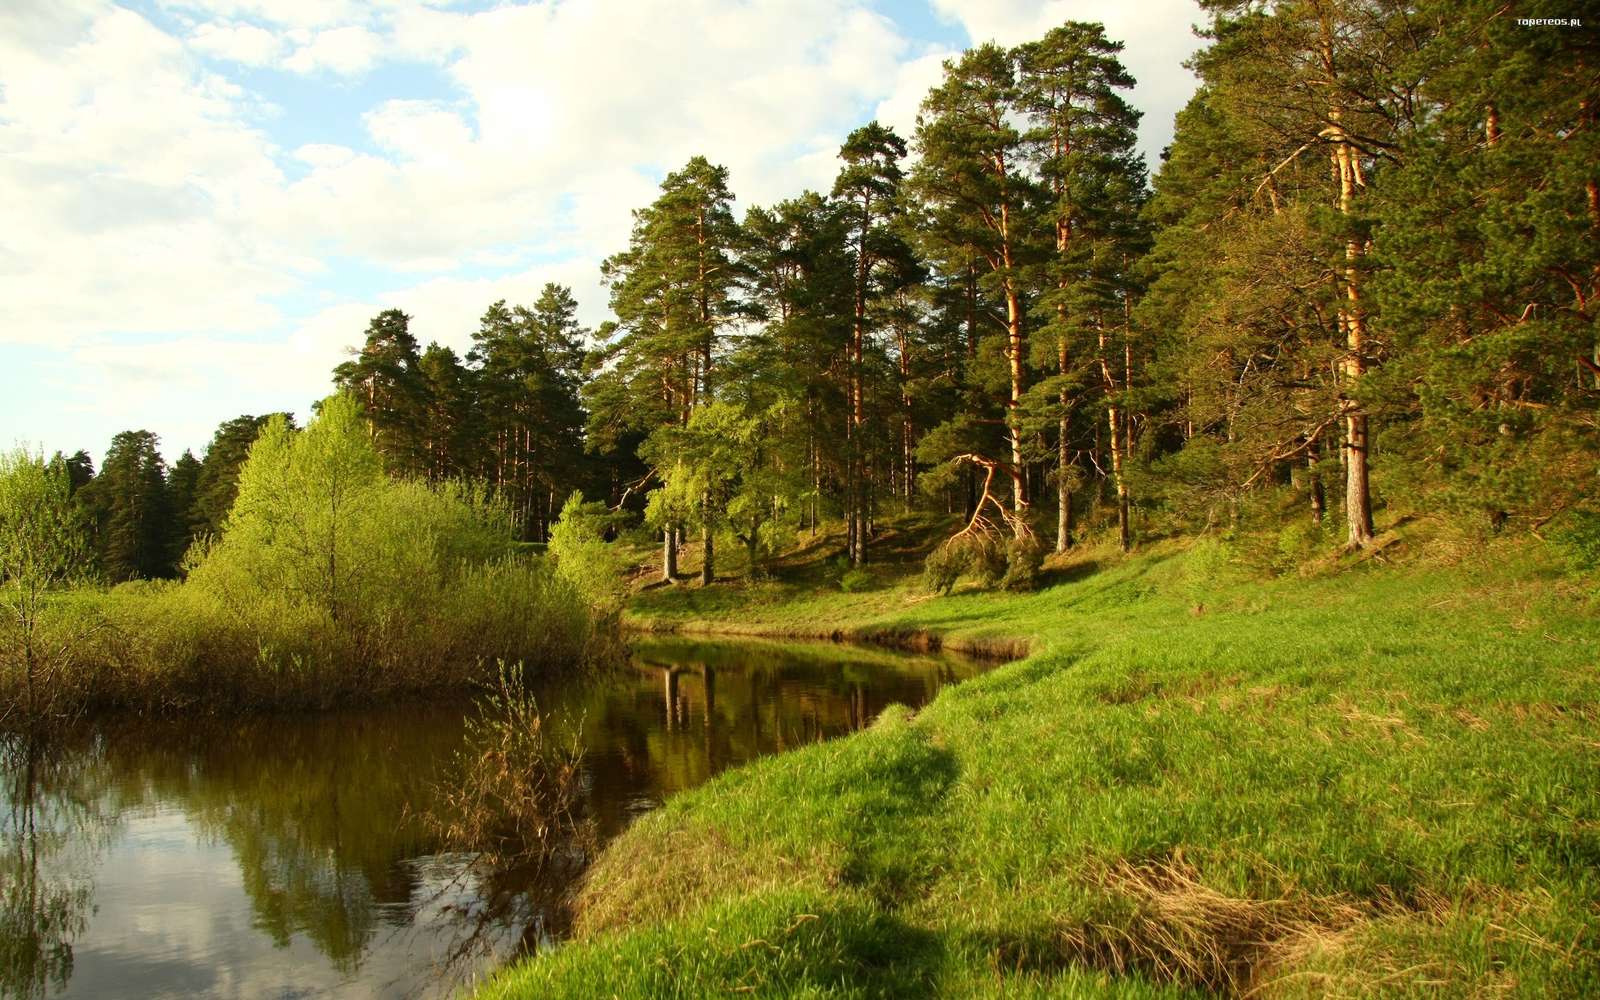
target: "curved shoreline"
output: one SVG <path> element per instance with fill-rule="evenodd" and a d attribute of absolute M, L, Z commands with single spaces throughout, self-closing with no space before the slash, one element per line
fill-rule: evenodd
<path fill-rule="evenodd" d="M 676 634 L 708 637 L 790 639 L 876 646 L 910 652 L 950 652 L 997 663 L 1025 659 L 1043 647 L 1031 639 L 998 636 L 992 637 L 952 636 L 938 631 L 900 626 L 858 626 L 832 629 L 783 627 L 755 623 L 746 625 L 703 619 L 676 622 L 657 619 L 623 621 L 623 631 L 644 634 Z"/>

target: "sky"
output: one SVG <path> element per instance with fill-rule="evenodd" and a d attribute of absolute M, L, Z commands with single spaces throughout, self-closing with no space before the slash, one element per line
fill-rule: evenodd
<path fill-rule="evenodd" d="M 876 117 L 910 139 L 919 103 L 949 58 L 975 42 L 1021 43 L 1066 20 L 1103 21 L 1138 83 L 1129 100 L 1144 112 L 1139 145 L 1152 165 L 1170 139 L 1172 118 L 1196 85 L 1181 63 L 1198 47 L 1190 26 L 1202 19 L 1194 0 L 555 0 L 543 2 L 405 0 L 3 0 L 0 4 L 0 445 L 89 452 L 98 464 L 113 434 L 130 428 L 155 431 L 170 462 L 188 448 L 200 456 L 218 422 L 240 414 L 292 410 L 303 418 L 378 311 L 403 308 L 421 344 L 434 340 L 465 353 L 479 316 L 496 299 L 530 304 L 546 281 L 571 286 L 587 326 L 608 318 L 598 262 L 627 245 L 632 209 L 653 201 L 660 179 L 698 153 L 729 168 L 738 211 L 832 185 L 838 147 L 851 129 Z"/>

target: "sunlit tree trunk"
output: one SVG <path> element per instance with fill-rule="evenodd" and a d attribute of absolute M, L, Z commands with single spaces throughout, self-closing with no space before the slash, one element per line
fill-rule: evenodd
<path fill-rule="evenodd" d="M 1344 258 L 1344 300 L 1340 305 L 1339 323 L 1345 338 L 1345 354 L 1342 365 L 1345 387 L 1341 400 L 1345 427 L 1346 511 L 1349 547 L 1361 548 L 1371 544 L 1373 533 L 1369 483 L 1369 432 L 1367 416 L 1349 395 L 1365 371 L 1366 324 L 1361 294 L 1361 258 L 1364 250 L 1360 237 L 1352 231 L 1346 234 Z M 1332 125 L 1326 133 L 1333 146 L 1333 165 L 1339 187 L 1337 208 L 1347 221 L 1352 213 L 1356 186 L 1363 182 L 1355 149 L 1341 126 L 1344 110 L 1336 98 L 1329 108 L 1328 117 Z M 1333 30 L 1330 14 L 1325 11 L 1320 21 L 1322 62 L 1330 87 L 1338 80 L 1333 51 Z"/>

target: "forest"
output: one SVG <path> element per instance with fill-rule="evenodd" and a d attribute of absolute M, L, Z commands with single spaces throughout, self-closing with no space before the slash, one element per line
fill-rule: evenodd
<path fill-rule="evenodd" d="M 1021 47 L 977 46 L 949 65 L 909 137 L 869 122 L 844 140 L 834 187 L 737 214 L 729 172 L 698 156 L 666 177 L 657 200 L 635 210 L 632 238 L 602 265 L 615 320 L 583 330 L 569 289 L 549 284 L 529 305 L 489 304 L 465 358 L 435 343 L 420 347 L 399 307 L 380 312 L 333 381 L 359 398 L 383 467 L 394 477 L 479 482 L 514 510 L 520 538 L 543 541 L 567 497 L 579 491 L 659 533 L 667 579 L 683 542 L 742 544 L 753 562 L 824 521 L 841 520 L 849 563 L 868 563 L 879 521 L 907 509 L 961 513 L 964 526 L 937 559 L 942 576 L 999 565 L 1025 583 L 1045 553 L 1107 531 L 1127 550 L 1142 537 L 1288 524 L 1286 546 L 1369 548 L 1384 513 L 1428 512 L 1491 532 L 1594 534 L 1600 387 L 1600 195 L 1592 33 L 1524 28 L 1493 5 L 1290 5 L 1209 3 L 1213 19 L 1194 67 L 1202 81 L 1159 164 L 1142 163 L 1119 45 L 1094 24 L 1069 23 Z M 201 459 L 186 452 L 166 469 L 152 432 L 118 434 L 97 473 L 83 452 L 64 461 L 91 523 L 101 572 L 110 581 L 175 575 L 190 544 L 222 528 L 238 468 L 264 416 L 224 422 Z"/>
<path fill-rule="evenodd" d="M 590 329 L 561 283 L 487 305 L 464 353 L 417 337 L 403 301 L 373 315 L 310 413 L 241 414 L 168 465 L 155 431 L 118 433 L 101 461 L 19 448 L 0 456 L 0 747 L 23 755 L 28 801 L 109 802 L 51 774 L 80 758 L 93 781 L 146 757 L 188 798 L 249 857 L 252 918 L 283 941 L 315 940 L 346 985 L 381 948 L 375 926 L 426 896 L 429 865 L 451 856 L 460 912 L 511 913 L 516 946 L 475 969 L 475 996 L 1588 996 L 1600 991 L 1600 768 L 1595 767 L 1600 579 L 1600 37 L 1572 3 L 1419 0 L 1202 0 L 1194 91 L 1157 163 L 1141 156 L 1123 45 L 1098 23 L 1068 21 L 1021 45 L 978 44 L 946 62 L 909 135 L 870 120 L 842 137 L 832 186 L 745 208 L 728 169 L 701 155 L 670 171 L 601 266 L 609 319 Z M 254 773 L 219 754 L 99 738 L 80 721 L 157 719 L 235 726 L 276 775 L 316 793 L 273 792 L 252 827 L 229 782 Z M 70 977 L 73 936 L 39 915 L 50 873 L 18 846 L 0 925 L 37 929 L 13 951 L 28 997 Z M 406 773 L 350 795 L 360 822 L 339 816 L 340 788 L 403 757 Z M 275 851 L 311 874 L 274 886 Z"/>

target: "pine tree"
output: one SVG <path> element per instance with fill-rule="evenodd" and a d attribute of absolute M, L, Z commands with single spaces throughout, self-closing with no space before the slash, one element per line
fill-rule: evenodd
<path fill-rule="evenodd" d="M 849 357 L 849 419 L 845 432 L 851 448 L 846 477 L 847 555 L 854 566 L 866 562 L 871 496 L 866 394 L 867 347 L 883 302 L 914 280 L 914 270 L 907 265 L 911 252 L 892 224 L 898 209 L 902 172 L 898 162 L 906 156 L 906 144 L 893 130 L 873 121 L 851 132 L 838 153 L 844 164 L 833 186 L 833 197 L 845 203 L 846 248 L 851 260 L 852 282 Z"/>
<path fill-rule="evenodd" d="M 809 486 L 803 496 L 805 522 L 814 535 L 820 518 L 834 501 L 845 510 L 852 439 L 850 435 L 852 379 L 857 372 L 850 364 L 855 268 L 847 247 L 847 205 L 810 191 L 769 208 L 755 207 L 745 216 L 744 260 L 749 273 L 748 306 L 753 317 L 762 323 L 758 334 L 747 339 L 730 366 L 737 374 L 730 386 L 752 410 L 788 401 L 792 418 L 784 425 L 804 439 L 794 443 Z"/>
<path fill-rule="evenodd" d="M 159 452 L 159 438 L 147 430 L 119 432 L 111 441 L 100 473 L 81 492 L 93 519 L 96 554 L 101 573 L 112 583 L 169 576 L 173 571 L 169 530 L 171 522 L 166 491 L 166 465 Z"/>
<path fill-rule="evenodd" d="M 1019 404 L 1025 389 L 1026 285 L 1024 269 L 1030 262 L 1035 234 L 1031 209 L 1038 201 L 1032 180 L 1022 171 L 1023 140 L 1015 122 L 1021 110 L 1014 53 L 990 43 L 967 51 L 959 60 L 946 63 L 944 81 L 927 95 L 919 115 L 916 144 L 921 158 L 913 177 L 917 194 L 925 205 L 925 239 L 945 266 L 971 260 L 983 270 L 983 279 L 1001 303 L 1004 340 L 1000 346 L 1008 395 L 1003 406 L 1010 460 L 970 453 L 970 459 L 982 461 L 991 474 L 999 470 L 1011 481 L 1011 523 L 1017 534 L 1027 533 L 1023 441 Z"/>
<path fill-rule="evenodd" d="M 661 185 L 662 193 L 651 206 L 636 211 L 629 248 L 605 261 L 601 271 L 612 291 L 611 305 L 623 334 L 607 346 L 605 362 L 612 366 L 594 396 L 597 417 L 613 436 L 624 429 L 647 432 L 672 423 L 686 425 L 694 408 L 709 401 L 714 389 L 714 368 L 725 329 L 743 309 L 738 297 L 744 271 L 736 257 L 742 234 L 732 215 L 726 169 L 695 156 L 682 170 L 668 175 Z M 680 523 L 664 525 L 664 578 L 673 579 Z M 702 523 L 704 547 L 702 577 L 708 583 L 715 573 L 711 529 Z"/>
<path fill-rule="evenodd" d="M 1591 30 L 1542 30 L 1518 26 L 1499 5 L 1476 1 L 1461 3 L 1423 2 L 1410 20 L 1416 36 L 1427 39 L 1404 69 L 1418 80 L 1416 126 L 1404 132 L 1395 168 L 1382 177 L 1376 192 L 1373 299 L 1384 320 L 1392 355 L 1371 395 L 1390 425 L 1382 441 L 1407 463 L 1394 492 L 1500 529 L 1515 523 L 1533 527 L 1588 504 L 1600 493 L 1600 432 L 1593 418 L 1600 376 L 1600 125 L 1600 96 L 1595 85 L 1596 51 Z"/>
<path fill-rule="evenodd" d="M 1121 325 L 1126 359 L 1128 323 L 1115 324 L 1118 312 L 1126 316 L 1129 303 L 1128 263 L 1140 252 L 1136 222 L 1145 166 L 1135 150 L 1139 116 L 1117 92 L 1135 84 L 1118 59 L 1122 45 L 1106 38 L 1102 25 L 1070 22 L 1019 48 L 1019 103 L 1027 118 L 1027 151 L 1048 198 L 1045 210 L 1052 231 L 1054 252 L 1043 265 L 1036 354 L 1045 349 L 1044 367 L 1054 362 L 1056 376 L 1040 388 L 1053 396 L 1057 437 L 1057 552 L 1071 546 L 1072 488 L 1077 476 L 1073 464 L 1071 416 L 1086 382 L 1083 363 L 1086 333 L 1092 329 L 1105 397 L 1114 483 L 1118 494 L 1119 532 L 1125 550 L 1131 543 L 1126 469 L 1132 421 L 1115 397 L 1129 386 L 1126 369 L 1119 385 L 1105 347 L 1108 325 Z"/>
<path fill-rule="evenodd" d="M 362 403 L 373 444 L 383 458 L 386 470 L 399 475 L 425 476 L 428 462 L 424 430 L 428 405 L 425 380 L 421 373 L 418 343 L 409 330 L 410 317 L 398 309 L 388 309 L 375 316 L 369 324 L 364 343 L 352 359 L 334 368 L 334 384 L 349 391 Z"/>
<path fill-rule="evenodd" d="M 474 432 L 474 377 L 451 348 L 430 342 L 420 356 L 418 369 L 426 388 L 427 407 L 423 425 L 424 449 L 427 455 L 426 474 L 429 481 L 438 482 L 463 475 L 475 467 L 477 441 Z"/>
<path fill-rule="evenodd" d="M 167 480 L 167 503 L 170 522 L 166 529 L 169 546 L 169 563 L 175 569 L 181 569 L 185 555 L 194 539 L 194 517 L 202 468 L 201 464 L 187 448 L 173 465 Z"/>
<path fill-rule="evenodd" d="M 1310 216 L 1314 231 L 1340 247 L 1327 263 L 1337 277 L 1330 303 L 1341 341 L 1339 419 L 1344 432 L 1345 512 L 1349 547 L 1369 546 L 1373 536 L 1370 477 L 1372 441 L 1368 410 L 1361 401 L 1368 371 L 1378 360 L 1371 305 L 1366 294 L 1369 253 L 1375 238 L 1363 199 L 1375 171 L 1392 164 L 1399 135 L 1416 109 L 1409 96 L 1417 85 L 1398 69 L 1421 36 L 1402 7 L 1387 0 L 1298 0 L 1264 9 L 1253 3 L 1210 0 L 1212 46 L 1196 58 L 1196 67 L 1234 124 L 1247 132 L 1271 162 L 1258 185 L 1277 208 L 1279 174 L 1300 167 L 1302 157 L 1320 158 L 1326 168 L 1320 200 L 1325 210 Z"/>
<path fill-rule="evenodd" d="M 485 438 L 485 477 L 516 512 L 524 536 L 543 540 L 568 493 L 581 485 L 584 414 L 581 401 L 584 366 L 583 343 L 588 334 L 576 321 L 577 304 L 566 287 L 547 283 L 532 309 L 495 302 L 482 318 L 469 359 L 472 365 Z"/>

